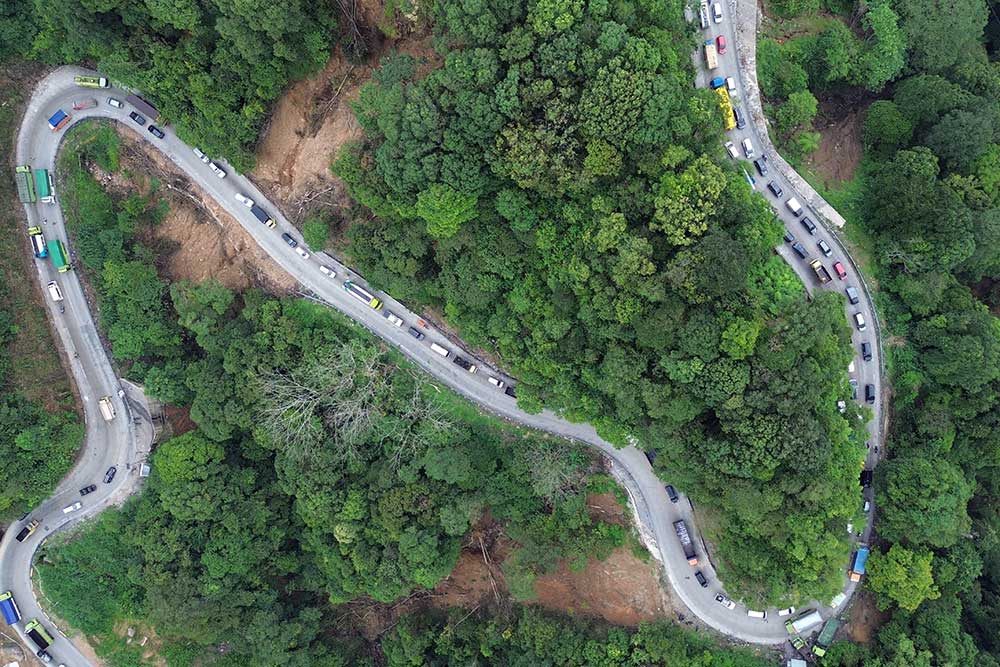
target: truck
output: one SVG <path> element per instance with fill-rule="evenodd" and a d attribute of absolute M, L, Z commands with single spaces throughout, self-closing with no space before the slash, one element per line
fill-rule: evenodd
<path fill-rule="evenodd" d="M 39 524 L 39 520 L 32 520 L 22 528 L 17 535 L 15 539 L 19 542 L 23 542 L 29 536 L 38 528 Z"/>
<path fill-rule="evenodd" d="M 97 107 L 97 100 L 93 98 L 85 98 L 75 101 L 72 106 L 72 110 L 83 110 Z"/>
<path fill-rule="evenodd" d="M 13 625 L 20 621 L 21 618 L 19 610 L 13 597 L 11 591 L 0 594 L 0 612 L 3 616 L 5 621 L 8 625 Z"/>
<path fill-rule="evenodd" d="M 786 201 L 786 206 L 789 210 L 796 217 L 800 217 L 803 211 L 801 204 L 793 197 Z"/>
<path fill-rule="evenodd" d="M 48 119 L 48 125 L 52 131 L 58 131 L 65 127 L 71 119 L 70 115 L 66 114 L 63 110 L 59 109 Z"/>
<path fill-rule="evenodd" d="M 74 76 L 74 83 L 80 86 L 95 88 L 105 88 L 109 87 L 108 79 L 104 77 L 86 76 Z"/>
<path fill-rule="evenodd" d="M 839 621 L 835 618 L 829 618 L 826 622 L 819 635 L 812 649 L 813 653 L 818 657 L 824 656 L 836 633 L 839 626 Z"/>
<path fill-rule="evenodd" d="M 44 628 L 37 619 L 33 619 L 26 624 L 24 629 L 26 634 L 38 648 L 38 653 L 35 655 L 39 655 L 52 644 L 53 640 L 52 636 Z"/>
<path fill-rule="evenodd" d="M 100 411 L 105 421 L 112 421 L 115 417 L 116 413 L 110 396 L 104 396 L 100 398 L 98 403 Z"/>
<path fill-rule="evenodd" d="M 54 197 L 53 193 L 54 189 L 51 175 L 47 169 L 34 169 L 34 179 L 38 201 L 48 204 L 54 203 Z"/>
<path fill-rule="evenodd" d="M 256 204 L 253 204 L 250 209 L 252 214 L 262 223 L 271 228 L 275 227 L 275 222 L 269 214 Z"/>
<path fill-rule="evenodd" d="M 727 90 L 723 87 L 716 87 L 715 92 L 719 99 L 718 103 L 723 116 L 724 126 L 726 131 L 733 130 L 736 126 L 736 121 L 730 97 Z"/>
<path fill-rule="evenodd" d="M 68 256 L 64 245 L 61 240 L 50 240 L 47 245 L 48 247 L 48 253 L 52 258 L 54 266 L 58 272 L 66 272 L 70 270 L 71 266 L 68 260 Z"/>
<path fill-rule="evenodd" d="M 36 195 L 32 172 L 30 165 L 20 165 L 15 167 L 15 176 L 18 195 L 19 200 L 23 203 L 34 203 L 36 200 Z"/>
<path fill-rule="evenodd" d="M 157 109 L 140 97 L 133 94 L 131 94 L 126 97 L 126 102 L 133 106 L 136 110 L 147 117 L 151 121 L 155 121 L 158 117 L 159 113 Z"/>
<path fill-rule="evenodd" d="M 699 11 L 700 25 L 703 30 L 708 28 L 710 24 L 709 15 L 709 10 L 707 0 L 704 0 L 700 5 Z"/>
<path fill-rule="evenodd" d="M 344 284 L 344 289 L 348 291 L 350 294 L 376 311 L 382 308 L 382 301 L 363 288 L 348 279 Z"/>
<path fill-rule="evenodd" d="M 865 572 L 866 564 L 870 551 L 869 547 L 865 544 L 860 544 L 854 556 L 853 562 L 849 576 L 851 581 L 856 582 L 860 581 Z"/>
<path fill-rule="evenodd" d="M 698 565 L 698 560 L 693 543 L 685 523 L 682 519 L 673 523 L 674 528 L 678 538 L 683 548 L 684 553 L 687 560 L 690 565 L 694 566 Z"/>
<path fill-rule="evenodd" d="M 42 259 L 46 258 L 48 255 L 45 240 L 41 228 L 36 226 L 28 228 L 29 237 L 35 257 Z"/>
<path fill-rule="evenodd" d="M 800 616 L 794 620 L 789 620 L 785 622 L 786 631 L 790 634 L 795 634 L 800 633 L 824 621 L 818 611 L 813 610 Z"/>
<path fill-rule="evenodd" d="M 714 40 L 705 40 L 704 47 L 706 63 L 709 70 L 713 70 L 718 67 L 717 52 Z"/>
<path fill-rule="evenodd" d="M 809 263 L 817 276 L 818 279 L 821 284 L 825 284 L 831 280 L 831 275 L 819 259 L 812 259 Z"/>

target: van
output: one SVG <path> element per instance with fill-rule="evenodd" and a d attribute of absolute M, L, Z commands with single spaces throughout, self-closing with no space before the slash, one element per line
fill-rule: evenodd
<path fill-rule="evenodd" d="M 726 81 L 726 87 L 729 92 L 736 92 L 736 85 L 734 77 L 727 77 L 725 81 Z"/>
<path fill-rule="evenodd" d="M 810 235 L 815 235 L 816 230 L 816 226 L 813 222 L 809 217 L 803 217 L 800 221 L 803 227 L 807 230 Z"/>
<path fill-rule="evenodd" d="M 861 342 L 861 351 L 862 357 L 864 361 L 872 361 L 872 347 L 870 342 Z"/>
<path fill-rule="evenodd" d="M 866 384 L 865 389 L 865 399 L 868 404 L 874 404 L 876 399 L 876 393 L 874 384 Z"/>
<path fill-rule="evenodd" d="M 859 295 L 856 288 L 848 286 L 845 291 L 850 304 L 854 305 L 858 304 L 860 300 Z"/>
<path fill-rule="evenodd" d="M 449 356 L 450 351 L 440 345 L 436 343 L 431 343 L 430 348 L 436 353 L 445 358 Z"/>
<path fill-rule="evenodd" d="M 858 313 L 854 313 L 853 317 L 858 331 L 866 331 L 866 323 L 863 315 L 859 311 Z"/>
<path fill-rule="evenodd" d="M 803 210 L 800 204 L 795 197 L 791 197 L 786 202 L 786 206 L 791 213 L 796 217 L 801 217 Z"/>
<path fill-rule="evenodd" d="M 668 484 L 664 486 L 669 499 L 673 503 L 677 503 L 679 500 L 679 495 L 676 490 L 672 485 Z"/>
<path fill-rule="evenodd" d="M 748 138 L 744 138 L 741 143 L 744 154 L 747 159 L 752 159 L 755 155 L 751 140 Z"/>
<path fill-rule="evenodd" d="M 792 243 L 792 248 L 800 258 L 805 259 L 808 253 L 802 245 L 797 242 Z"/>
<path fill-rule="evenodd" d="M 761 611 L 747 610 L 747 617 L 762 619 L 766 619 L 767 615 L 766 611 Z"/>
<path fill-rule="evenodd" d="M 741 129 L 745 128 L 746 124 L 746 120 L 741 108 L 737 106 L 733 106 L 733 115 L 736 125 L 736 129 Z"/>
<path fill-rule="evenodd" d="M 59 287 L 55 281 L 50 281 L 47 285 L 47 289 L 51 299 L 55 302 L 59 302 L 63 301 L 63 296 Z"/>
<path fill-rule="evenodd" d="M 722 7 L 720 2 L 715 2 L 712 7 L 713 13 L 713 18 L 715 23 L 721 23 L 723 19 Z"/>
<path fill-rule="evenodd" d="M 737 159 L 739 155 L 738 151 L 732 141 L 726 141 L 724 146 L 729 155 L 733 159 Z"/>

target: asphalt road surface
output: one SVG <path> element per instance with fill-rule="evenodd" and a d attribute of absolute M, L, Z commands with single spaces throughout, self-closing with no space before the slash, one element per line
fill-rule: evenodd
<path fill-rule="evenodd" d="M 54 170 L 57 146 L 66 129 L 53 133 L 46 121 L 59 108 L 73 115 L 73 123 L 92 117 L 118 120 L 172 161 L 245 228 L 282 268 L 298 280 L 306 294 L 339 310 L 402 351 L 435 378 L 499 416 L 598 448 L 613 461 L 635 506 L 645 532 L 655 538 L 659 559 L 675 592 L 694 615 L 718 631 L 751 643 L 779 644 L 788 637 L 773 609 L 765 621 L 747 617 L 745 607 L 728 610 L 713 599 L 723 589 L 703 552 L 687 499 L 672 504 L 643 454 L 636 448 L 617 449 L 599 437 L 589 424 L 572 424 L 552 413 L 528 414 L 518 408 L 515 401 L 487 380 L 491 376 L 512 384 L 511 379 L 471 356 L 389 296 L 376 292 L 386 305 L 378 313 L 344 289 L 345 278 L 368 288 L 361 278 L 331 257 L 310 251 L 306 259 L 281 238 L 287 232 L 304 248 L 300 234 L 250 182 L 219 158 L 212 158 L 228 174 L 221 178 L 166 126 L 160 126 L 166 137 L 158 139 L 128 117 L 131 107 L 115 108 L 106 103 L 109 96 L 123 101 L 128 93 L 114 89 L 96 90 L 75 86 L 73 75 L 93 73 L 67 66 L 50 74 L 37 86 L 25 114 L 17 146 L 17 163 Z M 138 433 L 149 429 L 148 416 L 127 407 L 118 393 L 121 386 L 102 347 L 75 271 L 56 273 L 48 260 L 35 260 L 42 286 L 55 279 L 64 296 L 64 313 L 50 299 L 46 302 L 63 346 L 72 363 L 74 377 L 84 402 L 88 434 L 81 459 L 51 497 L 24 520 L 39 519 L 43 525 L 22 544 L 13 539 L 23 522 L 13 524 L 0 545 L 0 591 L 12 590 L 25 620 L 16 627 L 23 637 L 23 623 L 37 616 L 57 639 L 49 650 L 56 663 L 77 667 L 90 664 L 47 620 L 36 601 L 29 580 L 31 557 L 46 535 L 82 517 L 92 516 L 134 486 L 135 469 L 122 469 L 136 460 Z M 34 204 L 25 206 L 29 224 L 42 227 L 47 239 L 62 239 L 73 257 L 58 205 Z M 699 549 L 700 567 L 690 567 L 671 526 L 677 519 L 685 519 Z M 253 199 L 277 221 L 277 229 L 268 229 L 234 195 L 243 194 Z M 97 398 L 111 395 L 117 411 L 117 418 L 105 423 L 97 409 Z M 98 107 L 80 112 L 70 111 L 74 101 L 92 97 L 99 100 Z M 473 375 L 452 362 L 458 353 L 478 365 Z M 112 484 L 102 484 L 103 472 L 113 464 L 120 470 Z M 99 490 L 81 499 L 78 489 L 94 482 Z M 708 588 L 701 587 L 693 576 L 699 568 L 709 580 Z M 61 510 L 79 499 L 84 507 L 67 515 Z M 404 321 L 395 327 L 384 315 L 390 311 Z M 447 358 L 430 349 L 433 342 L 449 351 Z M 425 335 L 421 341 L 407 333 L 412 326 Z M 321 265 L 333 270 L 335 277 L 320 271 Z M 860 304 L 867 316 L 871 304 Z M 798 271 L 808 281 L 812 274 Z"/>

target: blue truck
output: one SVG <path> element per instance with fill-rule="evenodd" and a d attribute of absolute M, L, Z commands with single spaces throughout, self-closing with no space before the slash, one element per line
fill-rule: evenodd
<path fill-rule="evenodd" d="M 62 110 L 60 108 L 49 118 L 48 123 L 51 130 L 57 131 L 63 128 L 70 121 L 71 117 Z"/>
<path fill-rule="evenodd" d="M 12 593 L 10 591 L 0 594 L 0 609 L 5 621 L 9 625 L 13 625 L 19 622 L 21 618 L 19 610 L 13 598 Z"/>
<path fill-rule="evenodd" d="M 866 563 L 870 552 L 869 547 L 863 544 L 858 547 L 849 577 L 851 581 L 857 582 L 860 581 L 865 572 Z"/>

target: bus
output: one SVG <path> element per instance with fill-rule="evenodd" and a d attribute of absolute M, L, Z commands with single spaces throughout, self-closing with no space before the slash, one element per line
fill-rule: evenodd
<path fill-rule="evenodd" d="M 376 311 L 382 308 L 382 301 L 363 288 L 349 280 L 344 282 L 344 288 L 353 296 L 369 306 Z"/>
<path fill-rule="evenodd" d="M 34 169 L 34 179 L 37 193 L 38 201 L 49 204 L 54 203 L 53 189 L 53 181 L 51 175 L 47 169 Z"/>
<path fill-rule="evenodd" d="M 28 230 L 29 237 L 35 257 L 42 259 L 46 258 L 48 255 L 46 244 L 41 228 L 36 226 L 37 227 L 30 227 Z"/>
<path fill-rule="evenodd" d="M 68 259 L 68 255 L 65 246 L 61 240 L 50 240 L 47 245 L 49 253 L 53 259 L 53 263 L 58 272 L 68 272 L 71 268 Z"/>
<path fill-rule="evenodd" d="M 704 46 L 705 56 L 708 69 L 713 70 L 718 67 L 717 53 L 715 43 L 713 40 L 706 40 Z"/>
<path fill-rule="evenodd" d="M 104 77 L 84 76 L 74 76 L 74 83 L 80 86 L 95 88 L 105 88 L 109 87 L 108 79 Z"/>
<path fill-rule="evenodd" d="M 725 88 L 716 88 L 715 91 L 719 98 L 718 103 L 722 113 L 725 129 L 727 131 L 734 129 L 736 125 L 733 109 L 729 95 Z"/>
<path fill-rule="evenodd" d="M 36 200 L 36 194 L 30 165 L 21 165 L 15 167 L 15 172 L 16 182 L 19 200 L 23 203 L 34 203 Z"/>
<path fill-rule="evenodd" d="M 38 647 L 39 651 L 43 651 L 51 645 L 54 640 L 37 619 L 33 619 L 24 626 L 25 632 Z"/>

